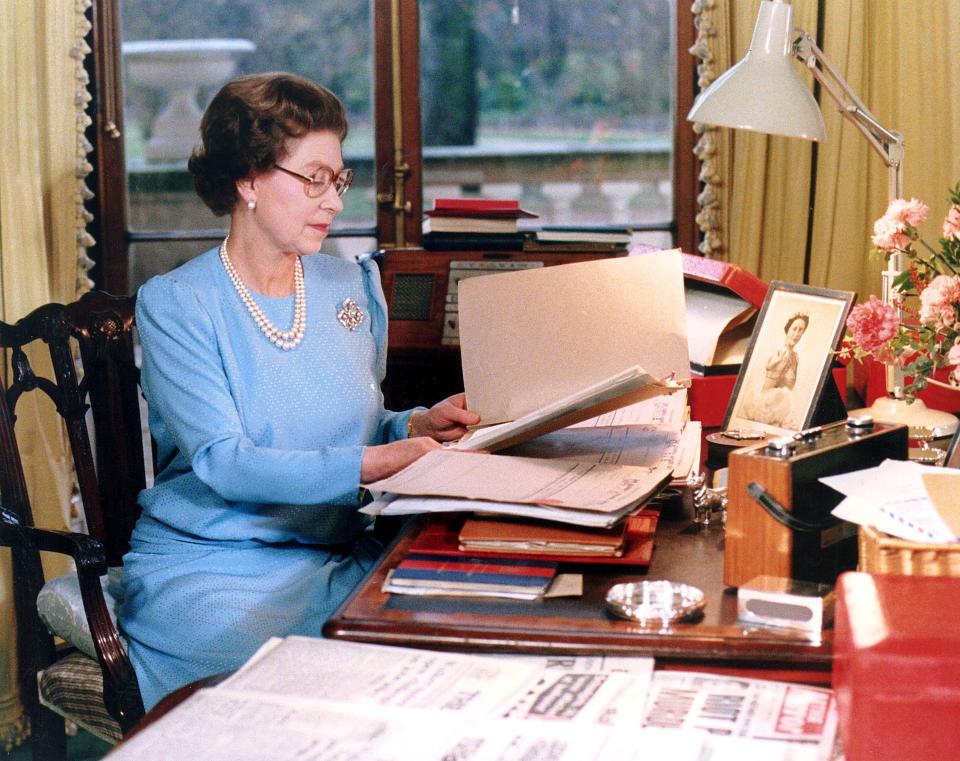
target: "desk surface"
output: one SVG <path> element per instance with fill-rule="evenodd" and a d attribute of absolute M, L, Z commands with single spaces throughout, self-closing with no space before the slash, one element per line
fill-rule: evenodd
<path fill-rule="evenodd" d="M 411 522 L 379 563 L 324 627 L 324 636 L 358 641 L 421 647 L 510 652 L 655 656 L 663 666 L 669 663 L 699 665 L 714 671 L 719 667 L 810 672 L 813 681 L 823 681 L 831 667 L 832 631 L 825 632 L 823 640 L 815 644 L 787 632 L 741 626 L 736 623 L 736 592 L 722 585 L 722 529 L 715 525 L 698 532 L 685 517 L 661 514 L 652 562 L 646 574 L 642 568 L 617 566 L 565 566 L 561 569 L 584 573 L 584 596 L 577 598 L 557 598 L 535 601 L 487 600 L 390 595 L 380 592 L 386 573 L 402 559 L 424 520 L 450 519 L 421 517 Z M 663 630 L 651 630 L 607 614 L 603 603 L 606 591 L 614 583 L 648 578 L 683 582 L 700 587 L 708 597 L 704 616 L 698 622 L 675 624 Z"/>

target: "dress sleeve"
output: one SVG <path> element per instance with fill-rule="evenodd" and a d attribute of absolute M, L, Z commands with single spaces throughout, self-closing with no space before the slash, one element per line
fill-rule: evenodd
<path fill-rule="evenodd" d="M 358 258 L 358 263 L 362 268 L 365 286 L 370 306 L 371 330 L 376 341 L 378 353 L 378 382 L 382 384 L 386 374 L 388 324 L 386 302 L 382 287 L 379 269 L 371 254 L 365 254 Z M 401 412 L 395 412 L 382 408 L 378 426 L 378 439 L 384 443 L 406 438 L 409 418 L 414 412 L 426 408 L 419 407 Z"/>
<path fill-rule="evenodd" d="M 187 284 L 163 277 L 151 280 L 141 288 L 137 301 L 137 323 L 142 345 L 142 386 L 152 412 L 158 415 L 173 445 L 191 466 L 197 477 L 227 501 L 292 504 L 357 504 L 363 446 L 329 447 L 312 450 L 289 450 L 257 446 L 245 433 L 221 358 L 214 322 L 195 290 Z M 159 453 L 169 459 L 177 453 Z"/>

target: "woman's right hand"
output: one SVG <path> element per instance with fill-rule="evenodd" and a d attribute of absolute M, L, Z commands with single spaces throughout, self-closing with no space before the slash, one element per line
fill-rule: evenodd
<path fill-rule="evenodd" d="M 768 369 L 772 369 L 785 360 L 789 354 L 789 350 L 786 346 L 782 347 L 769 358 L 766 367 Z"/>
<path fill-rule="evenodd" d="M 386 444 L 365 447 L 361 462 L 361 482 L 369 483 L 392 475 L 418 459 L 431 450 L 442 448 L 441 444 L 432 438 L 427 436 L 417 437 L 399 440 Z"/>

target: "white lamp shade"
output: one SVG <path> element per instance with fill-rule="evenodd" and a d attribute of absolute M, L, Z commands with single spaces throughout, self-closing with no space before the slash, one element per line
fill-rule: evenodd
<path fill-rule="evenodd" d="M 718 77 L 696 100 L 688 116 L 689 121 L 820 141 L 825 137 L 825 127 L 821 111 L 809 88 L 793 65 L 793 41 L 792 6 L 779 0 L 762 0 L 760 9 L 748 52 L 741 61 Z"/>

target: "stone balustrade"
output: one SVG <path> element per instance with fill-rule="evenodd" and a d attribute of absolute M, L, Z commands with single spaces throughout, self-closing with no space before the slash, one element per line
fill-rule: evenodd
<path fill-rule="evenodd" d="M 557 146 L 518 146 L 496 150 L 472 148 L 439 148 L 423 149 L 424 208 L 430 208 L 437 197 L 477 196 L 495 198 L 519 198 L 523 207 L 540 215 L 533 224 L 654 224 L 668 230 L 672 219 L 671 155 L 669 142 L 622 146 L 575 146 L 562 150 Z M 224 220 L 213 217 L 197 199 L 184 162 L 132 162 L 128 176 L 130 194 L 130 224 L 132 231 L 164 231 L 215 230 L 224 228 Z M 373 159 L 369 154 L 347 154 L 344 159 L 355 171 L 354 186 L 345 197 L 345 209 L 336 222 L 338 228 L 372 228 L 375 220 L 375 194 L 373 190 Z M 157 272 L 163 271 L 211 245 L 207 243 L 165 241 L 161 243 L 135 244 L 133 281 L 137 283 Z"/>

